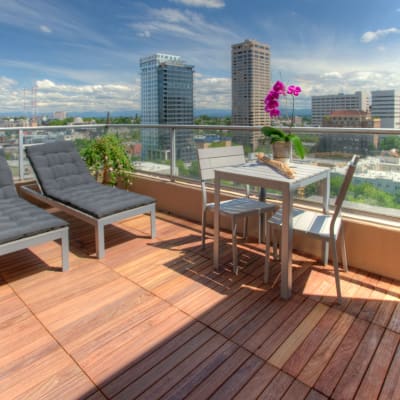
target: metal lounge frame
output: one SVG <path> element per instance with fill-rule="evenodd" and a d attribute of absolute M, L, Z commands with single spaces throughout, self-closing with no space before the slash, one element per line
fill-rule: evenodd
<path fill-rule="evenodd" d="M 6 254 L 50 241 L 61 239 L 62 270 L 63 272 L 68 271 L 69 267 L 69 242 L 68 227 L 61 228 L 38 234 L 26 237 L 16 240 L 0 244 L 0 256 Z M 1 223 L 0 226 L 1 229 Z"/>
<path fill-rule="evenodd" d="M 104 227 L 109 224 L 141 214 L 150 213 L 151 233 L 151 238 L 154 239 L 156 234 L 156 221 L 155 216 L 156 212 L 155 203 L 141 206 L 100 218 L 97 218 L 65 204 L 50 198 L 44 195 L 38 180 L 37 181 L 40 192 L 33 189 L 31 185 L 26 185 L 21 187 L 21 190 L 32 197 L 49 205 L 60 209 L 68 214 L 92 225 L 95 230 L 96 257 L 100 259 L 104 257 L 105 252 Z"/>

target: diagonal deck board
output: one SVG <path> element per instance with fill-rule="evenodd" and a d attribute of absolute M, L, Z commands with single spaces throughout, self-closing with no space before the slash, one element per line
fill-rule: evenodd
<path fill-rule="evenodd" d="M 302 255 L 294 255 L 294 285 L 292 298 L 286 301 L 279 298 L 279 263 L 272 265 L 270 284 L 263 284 L 263 244 L 239 244 L 240 273 L 237 277 L 231 273 L 230 234 L 224 234 L 221 271 L 215 272 L 212 266 L 212 242 L 208 237 L 205 251 L 201 249 L 199 224 L 159 213 L 157 223 L 157 239 L 148 238 L 148 216 L 141 216 L 106 227 L 106 257 L 101 260 L 94 259 L 94 237 L 92 229 L 80 221 L 61 214 L 71 225 L 70 272 L 61 273 L 59 244 L 49 243 L 0 257 L 0 399 L 126 399 L 130 398 L 165 399 L 227 399 L 280 398 L 284 399 L 369 398 L 396 399 L 399 393 L 400 339 L 400 283 L 353 269 L 342 275 L 343 304 L 337 305 L 332 266 L 325 267 Z"/>

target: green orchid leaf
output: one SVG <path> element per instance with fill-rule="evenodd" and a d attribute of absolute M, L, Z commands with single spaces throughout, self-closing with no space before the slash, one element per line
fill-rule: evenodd
<path fill-rule="evenodd" d="M 286 133 L 279 129 L 274 127 L 268 126 L 264 126 L 261 130 L 264 135 L 271 138 L 272 137 L 278 137 L 282 139 L 280 140 L 284 140 L 286 135 Z"/>
<path fill-rule="evenodd" d="M 300 138 L 299 137 L 295 135 L 291 135 L 291 139 L 295 153 L 299 156 L 299 158 L 303 159 L 305 155 L 305 150 L 302 143 Z"/>

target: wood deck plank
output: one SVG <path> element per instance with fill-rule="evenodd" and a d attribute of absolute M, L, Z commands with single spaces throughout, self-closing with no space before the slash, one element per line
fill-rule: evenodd
<path fill-rule="evenodd" d="M 187 357 L 174 368 L 168 367 L 168 373 L 151 385 L 138 399 L 153 399 L 163 395 L 175 386 L 195 369 L 200 365 L 226 342 L 226 339 L 219 335 L 216 335 L 211 338 L 195 351 L 191 351 L 190 355 Z M 159 374 L 157 374 L 157 378 L 159 378 Z M 176 359 L 175 354 L 173 359 Z"/>
<path fill-rule="evenodd" d="M 274 378 L 270 384 L 261 394 L 257 399 L 264 400 L 273 400 L 282 398 L 292 384 L 294 380 L 294 378 L 284 372 L 280 371 Z"/>
<path fill-rule="evenodd" d="M 294 314 L 292 314 L 290 318 L 286 319 L 279 328 L 275 330 L 273 334 L 255 351 L 257 355 L 265 360 L 269 359 L 272 355 L 287 339 L 298 327 L 302 322 L 312 311 L 316 307 L 320 309 L 314 301 L 310 299 L 306 299 L 298 308 Z M 285 358 L 284 354 L 281 353 L 276 357 Z M 289 343 L 289 348 L 291 347 L 292 343 Z M 296 340 L 293 344 L 296 345 Z M 292 349 L 288 350 L 292 352 Z"/>
<path fill-rule="evenodd" d="M 243 345 L 247 349 L 252 352 L 256 352 L 275 331 L 277 327 L 281 326 L 300 306 L 305 299 L 297 295 L 294 295 L 291 301 L 284 304 L 282 308 L 281 308 L 246 341 Z"/>
<path fill-rule="evenodd" d="M 303 369 L 329 333 L 333 326 L 337 321 L 341 314 L 340 311 L 334 308 L 330 308 L 313 329 L 303 342 L 290 356 L 282 368 L 284 371 L 295 377 L 297 377 L 302 369 Z"/>
<path fill-rule="evenodd" d="M 370 325 L 365 335 L 362 339 L 356 351 L 344 371 L 343 375 L 334 389 L 333 394 L 334 398 L 343 399 L 353 398 L 358 389 L 359 386 L 375 351 L 383 334 L 383 328 L 376 325 Z M 320 390 L 325 394 L 327 394 L 325 390 Z M 338 374 L 332 375 L 337 376 Z"/>
<path fill-rule="evenodd" d="M 167 339 L 151 352 L 131 362 L 131 364 L 126 366 L 126 370 L 119 373 L 115 376 L 109 378 L 104 384 L 103 390 L 110 398 L 116 394 L 131 383 L 140 378 L 143 374 L 147 372 L 176 351 L 184 344 L 200 333 L 200 332 L 206 328 L 202 323 L 195 322 L 179 331 L 178 331 L 168 339 Z"/>
<path fill-rule="evenodd" d="M 187 375 L 167 393 L 161 398 L 164 400 L 168 400 L 183 399 L 187 397 L 190 392 L 191 392 L 206 379 L 220 366 L 237 350 L 238 346 L 230 341 L 226 341 L 223 345 L 214 351 L 210 356 L 194 369 L 191 373 Z"/>
<path fill-rule="evenodd" d="M 303 383 L 297 380 L 294 380 L 290 387 L 288 389 L 285 394 L 282 398 L 282 400 L 302 400 L 306 398 L 310 391 L 310 387 L 309 387 Z"/>
<path fill-rule="evenodd" d="M 185 360 L 211 340 L 211 346 L 213 349 L 213 345 L 217 348 L 223 344 L 223 338 L 217 336 L 209 329 L 205 329 L 198 334 L 183 345 L 179 349 L 156 365 L 151 369 L 142 375 L 135 381 L 131 383 L 117 394 L 113 399 L 139 398 L 141 395 L 145 398 L 154 398 L 153 390 L 160 387 L 156 383 L 159 381 L 165 382 L 164 376 L 168 376 L 169 373 Z M 146 394 L 147 389 L 151 392 Z M 169 386 L 166 390 L 167 392 L 170 388 Z"/>
<path fill-rule="evenodd" d="M 274 378 L 278 374 L 279 370 L 268 363 L 265 363 L 246 384 L 234 398 L 236 400 L 247 400 L 257 398 L 270 383 Z"/>
<path fill-rule="evenodd" d="M 140 216 L 106 227 L 106 256 L 101 260 L 94 258 L 94 234 L 92 226 L 67 216 L 71 226 L 70 272 L 60 273 L 60 244 L 47 243 L 0 257 L 0 399 L 59 399 L 154 398 L 234 398 L 238 399 L 269 398 L 321 400 L 330 397 L 352 399 L 376 398 L 400 400 L 400 283 L 352 268 L 348 273 L 341 273 L 343 300 L 341 305 L 336 304 L 336 290 L 331 266 L 325 267 L 302 255 L 293 255 L 293 296 L 288 301 L 279 298 L 280 264 L 273 263 L 270 283 L 263 283 L 264 245 L 253 242 L 239 244 L 240 268 L 238 276 L 232 274 L 230 233 L 222 232 L 220 271 L 214 271 L 212 261 L 212 238 L 207 238 L 206 249 L 201 248 L 200 225 L 158 212 L 157 238 L 149 239 L 149 216 Z"/>
<path fill-rule="evenodd" d="M 313 331 L 320 320 L 328 310 L 328 307 L 321 303 L 318 303 L 310 312 L 300 323 L 280 347 L 273 354 L 268 360 L 271 364 L 281 369 L 286 362 L 293 354 L 296 350 L 303 342 L 309 334 Z"/>
<path fill-rule="evenodd" d="M 242 366 L 249 358 L 252 354 L 241 348 L 239 348 L 220 366 L 206 379 L 191 392 L 187 397 L 188 400 L 194 400 L 196 399 L 201 400 L 209 397 L 228 379 Z"/>
<path fill-rule="evenodd" d="M 232 399 L 248 381 L 264 364 L 262 360 L 255 356 L 251 356 L 241 365 L 239 369 L 232 374 L 230 378 L 226 380 L 210 398 L 215 400 L 222 399 Z"/>
<path fill-rule="evenodd" d="M 397 347 L 399 343 L 400 335 L 390 331 L 386 330 L 381 340 L 365 375 L 363 378 L 361 385 L 356 395 L 356 399 L 360 400 L 362 399 L 367 400 L 375 398 L 377 399 L 386 376 L 391 362 Z"/>
<path fill-rule="evenodd" d="M 396 350 L 395 354 L 391 362 L 389 370 L 387 374 L 379 397 L 380 400 L 400 400 L 400 346 L 398 346 Z"/>
<path fill-rule="evenodd" d="M 354 320 L 353 316 L 344 313 L 335 324 L 321 344 L 306 364 L 298 376 L 298 379 L 311 387 L 313 387 L 318 378 L 336 351 L 341 342 L 350 328 Z"/>

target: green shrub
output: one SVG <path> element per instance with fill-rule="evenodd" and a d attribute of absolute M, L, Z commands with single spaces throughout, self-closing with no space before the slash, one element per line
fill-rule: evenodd
<path fill-rule="evenodd" d="M 80 153 L 87 164 L 90 170 L 96 177 L 96 179 L 101 179 L 102 183 L 108 183 L 114 185 L 119 181 L 123 181 L 126 188 L 129 184 L 132 176 L 133 167 L 130 159 L 121 140 L 114 134 L 107 134 L 91 140 L 87 140 L 80 143 Z"/>

